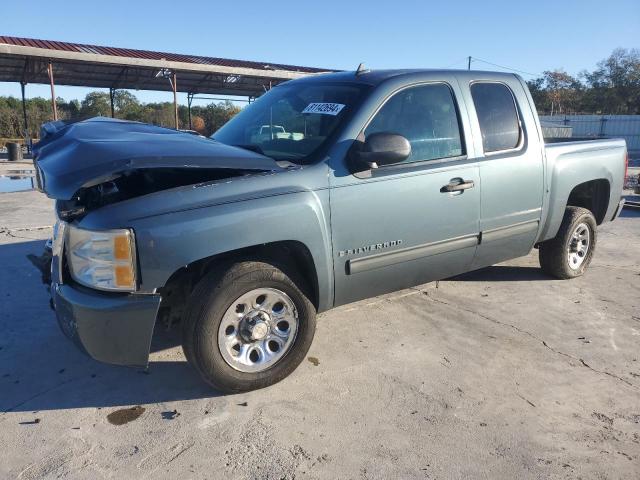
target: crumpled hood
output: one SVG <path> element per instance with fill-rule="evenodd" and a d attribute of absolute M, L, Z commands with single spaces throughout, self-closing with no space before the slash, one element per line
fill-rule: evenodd
<path fill-rule="evenodd" d="M 51 122 L 42 126 L 42 140 L 33 147 L 39 188 L 52 198 L 68 200 L 81 188 L 96 185 L 117 177 L 127 171 L 154 168 L 181 168 L 224 169 L 264 171 L 284 171 L 274 160 L 257 153 L 219 143 L 213 140 L 174 130 L 141 123 L 100 117 L 75 123 Z"/>

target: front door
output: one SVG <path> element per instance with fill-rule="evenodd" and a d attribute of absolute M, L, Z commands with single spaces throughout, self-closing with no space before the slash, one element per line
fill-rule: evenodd
<path fill-rule="evenodd" d="M 455 95 L 457 86 L 453 81 L 421 84 L 403 89 L 390 96 L 363 131 L 364 136 L 379 132 L 396 133 L 408 138 L 413 151 L 405 162 L 372 170 L 368 179 L 349 174 L 332 176 L 330 195 L 335 284 L 335 304 L 338 305 L 461 273 L 469 268 L 474 257 L 479 235 L 480 180 L 478 164 L 468 160 Z"/>

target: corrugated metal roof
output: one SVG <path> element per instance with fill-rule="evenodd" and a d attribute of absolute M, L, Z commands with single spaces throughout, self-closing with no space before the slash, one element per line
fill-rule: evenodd
<path fill-rule="evenodd" d="M 119 48 L 66 42 L 7 36 L 0 36 L 0 44 L 37 48 L 61 51 L 82 53 L 151 60 L 162 60 L 192 64 L 224 66 L 234 68 L 248 68 L 260 70 L 278 70 L 307 73 L 315 73 L 331 71 L 326 69 L 299 66 L 266 62 L 249 61 L 241 60 L 189 55 L 133 49 Z"/>
<path fill-rule="evenodd" d="M 288 80 L 329 71 L 323 69 L 279 64 L 157 52 L 5 36 L 0 36 L 0 82 L 22 82 L 26 84 L 39 83 L 44 84 L 49 83 L 48 66 L 50 62 L 55 84 L 99 88 L 130 89 L 170 91 L 172 87 L 165 76 L 160 74 L 164 69 L 177 74 L 177 91 L 195 94 L 219 94 L 257 97 L 273 86 Z"/>

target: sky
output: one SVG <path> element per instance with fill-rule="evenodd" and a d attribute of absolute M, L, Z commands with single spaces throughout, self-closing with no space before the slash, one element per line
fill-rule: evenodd
<path fill-rule="evenodd" d="M 0 0 L 3 21 L 0 34 L 51 40 L 278 63 L 352 70 L 362 61 L 370 68 L 465 68 L 468 55 L 517 70 L 528 80 L 546 70 L 561 68 L 573 74 L 592 69 L 616 47 L 640 48 L 640 0 L 576 0 L 523 2 L 499 0 L 469 1 L 350 0 L 293 1 L 289 0 L 230 2 L 190 0 L 185 2 L 158 0 L 110 0 L 101 2 L 69 0 L 58 2 L 39 0 Z M 55 94 L 66 99 L 81 98 L 92 89 L 58 86 Z M 135 91 L 140 101 L 172 101 L 171 93 Z M 0 82 L 0 95 L 20 96 L 19 84 Z M 27 96 L 49 96 L 48 86 L 27 85 Z M 472 69 L 504 70 L 475 60 Z M 186 104 L 186 94 L 179 94 L 179 101 Z"/>

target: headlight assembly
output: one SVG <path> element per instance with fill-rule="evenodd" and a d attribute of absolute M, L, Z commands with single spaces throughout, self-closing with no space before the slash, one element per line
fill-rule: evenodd
<path fill-rule="evenodd" d="M 71 225 L 68 229 L 67 244 L 67 258 L 71 275 L 74 280 L 86 286 L 102 290 L 113 291 L 135 291 L 137 286 L 135 248 L 135 238 L 132 230 L 124 229 L 96 231 L 81 229 Z"/>

